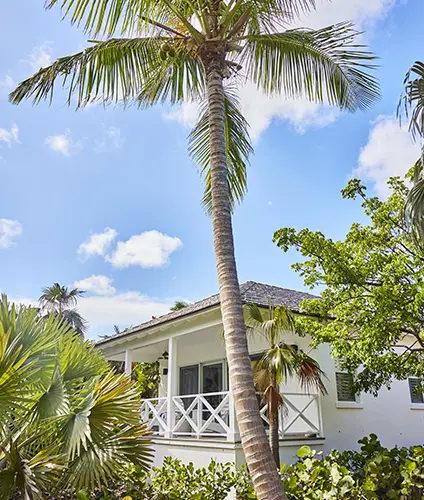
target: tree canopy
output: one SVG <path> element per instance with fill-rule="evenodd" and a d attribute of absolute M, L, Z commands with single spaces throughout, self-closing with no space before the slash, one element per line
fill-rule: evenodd
<path fill-rule="evenodd" d="M 340 367 L 355 375 L 357 389 L 375 393 L 383 386 L 390 386 L 392 378 L 403 379 L 409 376 L 423 377 L 424 369 L 424 255 L 419 242 L 412 237 L 410 228 L 404 217 L 405 200 L 409 191 L 405 181 L 393 177 L 389 182 L 392 192 L 391 196 L 385 201 L 366 195 L 366 189 L 358 179 L 352 179 L 342 193 L 344 199 L 362 199 L 362 207 L 369 220 L 369 225 L 354 223 L 342 241 L 334 241 L 320 232 L 307 229 L 282 228 L 275 232 L 274 241 L 284 252 L 294 247 L 305 259 L 293 265 L 294 270 L 302 276 L 306 285 L 312 288 L 325 286 L 320 298 L 302 301 L 302 315 L 297 320 L 303 331 L 312 335 L 315 344 L 328 342 L 331 346 L 333 356 L 338 360 Z"/>

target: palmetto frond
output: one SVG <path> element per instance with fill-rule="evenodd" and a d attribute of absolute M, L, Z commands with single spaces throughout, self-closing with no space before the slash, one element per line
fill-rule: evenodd
<path fill-rule="evenodd" d="M 247 174 L 246 169 L 249 157 L 253 151 L 248 134 L 248 123 L 241 113 L 238 101 L 234 93 L 227 89 L 225 96 L 225 142 L 230 200 L 232 207 L 243 199 L 247 189 Z M 199 120 L 191 132 L 189 138 L 189 151 L 190 155 L 200 168 L 205 181 L 205 193 L 203 199 L 203 204 L 207 212 L 211 213 L 212 208 L 211 191 L 211 183 L 209 129 L 209 118 L 208 107 L 204 105 Z"/>
<path fill-rule="evenodd" d="M 245 66 L 247 74 L 261 89 L 270 94 L 285 94 L 292 97 L 304 96 L 315 102 L 325 102 L 353 112 L 358 109 L 366 109 L 379 97 L 379 87 L 377 81 L 366 72 L 375 57 L 353 41 L 357 35 L 350 23 L 343 23 L 318 30 L 307 30 L 303 29 L 289 30 L 282 33 L 255 35 L 243 37 L 245 45 L 242 55 L 242 62 Z"/>
<path fill-rule="evenodd" d="M 404 92 L 401 98 L 398 109 L 398 115 L 401 110 L 402 105 L 407 116 L 410 116 L 410 130 L 414 138 L 415 137 L 424 137 L 424 63 L 417 60 L 407 73 L 404 80 Z"/>
<path fill-rule="evenodd" d="M 118 476 L 123 464 L 130 462 L 147 468 L 151 459 L 146 427 L 139 423 L 140 398 L 135 386 L 125 375 L 114 375 L 100 352 L 79 337 L 61 317 L 51 314 L 46 318 L 39 316 L 37 308 L 11 307 L 4 296 L 0 305 L 0 498 L 7 500 L 15 498 L 42 499 L 44 491 L 51 491 L 60 483 L 61 489 L 106 484 L 113 477 Z"/>

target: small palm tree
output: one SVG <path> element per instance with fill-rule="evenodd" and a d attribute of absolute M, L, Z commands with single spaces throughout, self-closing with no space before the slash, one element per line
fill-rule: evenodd
<path fill-rule="evenodd" d="M 232 215 L 234 204 L 242 199 L 247 189 L 247 162 L 252 149 L 249 139 L 247 122 L 242 114 L 237 96 L 237 82 L 250 81 L 266 94 L 305 97 L 316 102 L 325 102 L 349 111 L 368 108 L 379 95 L 378 83 L 369 73 L 375 57 L 356 43 L 357 33 L 350 23 L 342 23 L 317 30 L 288 28 L 300 14 L 314 9 L 316 0 L 220 0 L 208 1 L 172 0 L 46 0 L 48 8 L 59 4 L 74 25 L 82 25 L 93 41 L 89 47 L 71 56 L 62 57 L 23 82 L 10 94 L 10 101 L 17 104 L 28 97 L 37 103 L 46 99 L 51 102 L 57 81 L 61 81 L 67 95 L 67 102 L 80 107 L 97 100 L 108 103 L 120 101 L 133 102 L 144 108 L 162 103 L 176 104 L 193 101 L 204 103 L 198 122 L 190 135 L 189 150 L 203 173 L 206 187 L 203 202 L 212 216 L 215 254 L 230 381 L 245 456 L 259 500 L 286 497 L 272 459 L 259 413 L 250 362 L 234 249 Z"/>
<path fill-rule="evenodd" d="M 189 305 L 190 304 L 184 301 L 178 301 L 178 299 L 170 309 L 170 311 L 177 311 L 183 309 Z"/>
<path fill-rule="evenodd" d="M 291 377 L 297 378 L 302 386 L 307 390 L 317 390 L 323 394 L 327 393 L 323 380 L 324 374 L 317 361 L 295 346 L 287 344 L 284 340 L 284 336 L 288 333 L 296 333 L 295 320 L 290 310 L 283 306 L 269 307 L 267 312 L 263 313 L 256 304 L 246 304 L 245 309 L 246 324 L 248 333 L 261 336 L 267 342 L 268 347 L 254 366 L 254 375 L 256 387 L 261 394 L 268 407 L 269 431 L 269 442 L 274 459 L 278 468 L 280 467 L 279 448 L 279 409 L 284 406 L 284 397 L 280 393 L 280 386 Z"/>
<path fill-rule="evenodd" d="M 401 98 L 398 108 L 398 116 L 402 110 L 410 120 L 409 129 L 413 139 L 422 141 L 424 137 L 424 62 L 416 61 L 406 74 L 404 81 L 404 92 Z M 424 172 L 423 168 L 424 162 L 424 145 L 422 148 L 422 155 L 415 164 L 413 171 L 413 187 L 410 191 L 406 201 L 406 214 L 407 218 L 411 223 L 415 235 L 422 241 L 424 241 Z"/>
<path fill-rule="evenodd" d="M 54 283 L 52 286 L 42 288 L 42 293 L 39 299 L 41 310 L 47 314 L 53 314 L 58 316 L 65 320 L 74 329 L 82 336 L 86 333 L 88 325 L 86 320 L 81 316 L 76 307 L 77 305 L 78 298 L 82 297 L 85 291 L 78 288 L 69 289 L 68 287 L 62 286 L 58 283 Z"/>
<path fill-rule="evenodd" d="M 0 302 L 0 498 L 6 500 L 21 498 L 36 500 L 44 498 L 46 493 L 72 492 L 81 488 L 105 487 L 110 480 L 119 478 L 125 465 L 132 463 L 146 470 L 151 462 L 147 428 L 139 422 L 140 399 L 135 385 L 124 375 L 115 375 L 98 349 L 86 342 L 57 316 L 51 315 L 46 319 L 39 316 L 37 308 L 23 307 L 17 309 L 3 296 Z"/>

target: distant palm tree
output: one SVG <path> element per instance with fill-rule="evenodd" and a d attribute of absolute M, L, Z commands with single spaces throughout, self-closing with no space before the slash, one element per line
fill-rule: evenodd
<path fill-rule="evenodd" d="M 188 306 L 190 304 L 184 301 L 178 301 L 178 299 L 170 309 L 172 311 L 177 311 L 182 309 Z"/>
<path fill-rule="evenodd" d="M 267 312 L 263 313 L 256 304 L 247 304 L 245 308 L 246 316 L 246 325 L 248 333 L 262 336 L 267 343 L 268 347 L 254 366 L 254 376 L 256 388 L 262 395 L 268 406 L 269 432 L 269 442 L 274 459 L 278 468 L 280 467 L 279 448 L 279 409 L 284 406 L 284 395 L 280 394 L 280 385 L 292 377 L 297 378 L 305 389 L 309 390 L 314 389 L 324 394 L 328 393 L 323 382 L 324 373 L 321 369 L 317 361 L 295 346 L 289 344 L 284 341 L 284 334 L 297 333 L 293 314 L 288 308 L 281 306 L 274 307 L 270 306 Z"/>
<path fill-rule="evenodd" d="M 406 116 L 410 117 L 410 122 L 409 129 L 414 140 L 424 140 L 424 62 L 416 61 L 406 74 L 404 81 L 404 91 L 398 109 L 398 115 L 403 106 Z M 413 177 L 414 185 L 408 195 L 406 202 L 406 215 L 412 225 L 415 234 L 422 240 L 424 240 L 424 172 L 423 168 L 424 150 L 423 146 L 421 158 L 418 159 L 414 167 L 414 175 Z"/>
<path fill-rule="evenodd" d="M 62 318 L 68 323 L 83 337 L 87 330 L 88 324 L 86 320 L 81 316 L 76 307 L 77 306 L 78 298 L 82 297 L 85 291 L 78 288 L 70 289 L 68 287 L 62 286 L 58 283 L 54 283 L 53 285 L 43 288 L 39 301 L 41 309 L 44 313 L 48 314 L 52 313 Z"/>

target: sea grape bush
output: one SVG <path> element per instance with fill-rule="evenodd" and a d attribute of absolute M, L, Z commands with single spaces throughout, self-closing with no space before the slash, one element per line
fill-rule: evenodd
<path fill-rule="evenodd" d="M 306 446 L 299 449 L 297 462 L 292 465 L 282 464 L 280 474 L 289 500 L 367 500 L 371 499 L 392 500 L 424 500 L 424 446 L 417 446 L 388 449 L 382 446 L 375 434 L 359 440 L 360 450 L 339 452 L 334 450 L 325 457 Z M 197 468 L 191 463 L 185 464 L 174 458 L 166 457 L 161 468 L 153 468 L 149 475 L 136 467 L 127 467 L 120 483 L 108 489 L 93 493 L 80 492 L 77 500 L 224 500 L 231 490 L 235 491 L 237 500 L 252 500 L 256 498 L 247 469 L 236 470 L 233 464 L 221 464 L 212 460 L 207 468 Z"/>

